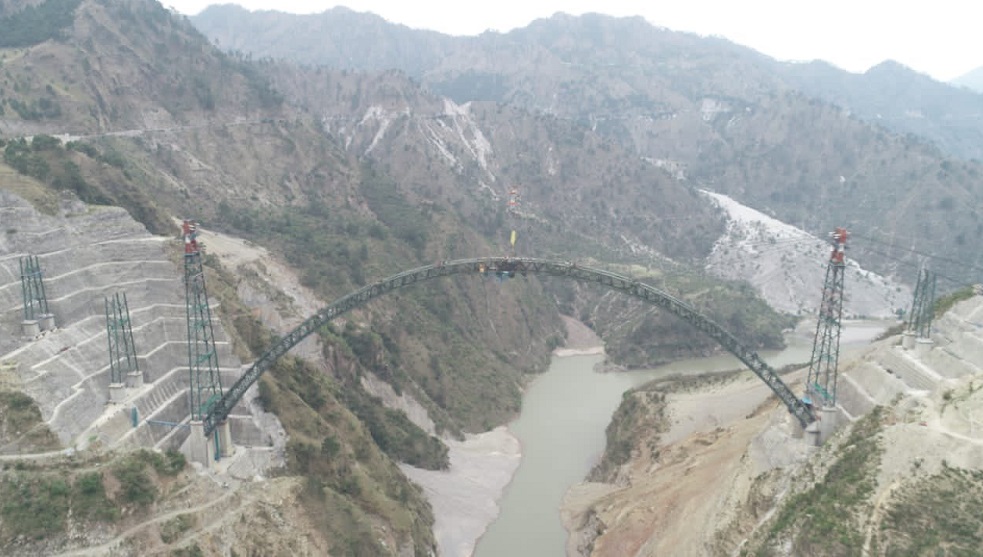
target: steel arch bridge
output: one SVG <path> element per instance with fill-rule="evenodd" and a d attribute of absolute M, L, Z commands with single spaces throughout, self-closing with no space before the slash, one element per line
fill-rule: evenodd
<path fill-rule="evenodd" d="M 285 336 L 252 364 L 240 378 L 208 410 L 203 417 L 205 436 L 210 435 L 226 418 L 251 385 L 281 357 L 302 340 L 335 318 L 389 292 L 428 280 L 455 275 L 467 274 L 509 277 L 531 274 L 563 277 L 586 283 L 596 283 L 648 302 L 681 318 L 712 338 L 752 370 L 778 397 L 804 428 L 816 419 L 812 409 L 798 398 L 771 367 L 760 358 L 757 353 L 743 345 L 736 337 L 686 303 L 652 286 L 612 272 L 573 263 L 531 258 L 488 257 L 482 258 L 453 260 L 409 270 L 368 285 L 335 301 L 319 311 Z"/>

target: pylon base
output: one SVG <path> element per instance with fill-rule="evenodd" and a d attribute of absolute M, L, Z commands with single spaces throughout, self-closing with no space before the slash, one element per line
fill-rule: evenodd
<path fill-rule="evenodd" d="M 47 313 L 39 316 L 39 326 L 42 331 L 50 331 L 56 329 L 55 322 L 55 318 L 54 314 Z"/>
<path fill-rule="evenodd" d="M 41 331 L 40 324 L 38 320 L 26 320 L 22 322 L 22 331 L 24 336 L 28 338 L 33 338 L 38 336 Z"/>
<path fill-rule="evenodd" d="M 123 402 L 126 399 L 127 395 L 125 388 L 125 384 L 121 383 L 113 383 L 109 385 L 109 398 L 110 402 L 118 404 Z"/>
<path fill-rule="evenodd" d="M 141 388 L 144 384 L 144 380 L 142 372 L 138 371 L 134 371 L 127 374 L 125 380 L 127 388 Z"/>
<path fill-rule="evenodd" d="M 914 350 L 915 346 L 916 338 L 914 332 L 904 332 L 902 336 L 902 347 L 907 350 Z"/>
<path fill-rule="evenodd" d="M 212 451 L 211 444 L 204 433 L 204 423 L 201 421 L 190 421 L 190 434 L 187 443 L 188 453 L 186 456 L 193 462 L 199 463 L 206 468 L 211 467 L 212 457 Z"/>
<path fill-rule="evenodd" d="M 919 357 L 924 357 L 930 352 L 934 345 L 934 341 L 930 339 L 926 338 L 918 338 L 915 343 L 915 355 Z"/>

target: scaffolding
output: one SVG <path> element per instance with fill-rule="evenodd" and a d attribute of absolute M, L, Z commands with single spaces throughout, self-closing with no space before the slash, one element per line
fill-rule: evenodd
<path fill-rule="evenodd" d="M 192 421 L 201 421 L 213 404 L 222 397 L 219 366 L 200 250 L 197 240 L 197 224 L 185 219 L 182 226 L 184 242 L 184 279 L 186 291 L 186 302 L 188 341 L 188 356 L 190 379 L 190 404 Z"/>
<path fill-rule="evenodd" d="M 821 405 L 826 408 L 836 407 L 836 390 L 844 288 L 845 264 L 844 256 L 848 234 L 845 229 L 837 228 L 831 235 L 833 246 L 827 269 L 819 313 L 806 389 L 806 397 L 811 405 Z"/>
<path fill-rule="evenodd" d="M 139 373 L 139 369 L 127 300 L 125 295 L 118 292 L 113 296 L 105 298 L 106 320 L 111 375 L 110 384 L 122 384 L 127 376 L 132 373 Z"/>

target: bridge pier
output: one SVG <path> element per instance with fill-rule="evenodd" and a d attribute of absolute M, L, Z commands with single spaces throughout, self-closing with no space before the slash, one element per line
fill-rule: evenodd
<path fill-rule="evenodd" d="M 190 421 L 190 434 L 187 443 L 188 454 L 186 456 L 193 462 L 197 462 L 206 468 L 210 467 L 213 456 L 213 450 L 210 441 L 204 434 L 204 424 L 201 420 Z"/>
<path fill-rule="evenodd" d="M 230 425 L 228 420 L 224 420 L 215 431 L 213 435 L 218 435 L 220 451 L 220 456 L 224 458 L 232 456 L 235 451 L 235 447 L 232 441 Z"/>
<path fill-rule="evenodd" d="M 111 383 L 109 386 L 109 396 L 110 402 L 118 404 L 123 402 L 127 398 L 127 393 L 125 389 L 125 385 L 122 383 Z"/>
<path fill-rule="evenodd" d="M 804 436 L 810 445 L 818 447 L 823 445 L 835 432 L 837 427 L 839 412 L 835 405 L 831 406 L 827 405 L 822 407 L 818 413 L 817 420 L 809 424 L 804 431 Z"/>
<path fill-rule="evenodd" d="M 934 341 L 928 338 L 918 338 L 915 342 L 915 348 L 914 352 L 917 357 L 921 358 L 926 357 L 933 347 L 934 345 Z"/>
<path fill-rule="evenodd" d="M 839 412 L 835 406 L 824 406 L 821 410 L 820 414 L 821 418 L 819 426 L 820 432 L 819 439 L 819 443 L 823 444 L 836 432 Z"/>
<path fill-rule="evenodd" d="M 914 332 L 909 331 L 905 331 L 902 335 L 902 341 L 901 343 L 903 348 L 910 351 L 914 350 L 915 346 L 916 338 Z"/>
<path fill-rule="evenodd" d="M 22 330 L 23 336 L 29 339 L 32 339 L 36 337 L 40 334 L 41 330 L 40 324 L 38 320 L 34 319 L 35 320 L 24 320 L 22 323 Z"/>
<path fill-rule="evenodd" d="M 45 313 L 38 316 L 38 324 L 41 331 L 51 331 L 55 329 L 55 318 L 54 314 L 49 313 Z"/>

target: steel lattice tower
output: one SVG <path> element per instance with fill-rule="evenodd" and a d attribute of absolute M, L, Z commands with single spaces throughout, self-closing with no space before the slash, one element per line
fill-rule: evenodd
<path fill-rule="evenodd" d="M 117 292 L 114 296 L 105 298 L 107 333 L 110 358 L 111 378 L 111 384 L 122 384 L 127 374 L 139 371 L 138 363 L 126 296 Z"/>
<path fill-rule="evenodd" d="M 907 331 L 915 334 L 920 338 L 929 338 L 934 314 L 934 308 L 936 281 L 936 275 L 924 268 L 920 271 L 913 298 L 912 306 L 908 318 Z"/>
<path fill-rule="evenodd" d="M 827 267 L 822 300 L 819 313 L 806 389 L 806 395 L 811 398 L 810 402 L 815 405 L 821 400 L 824 407 L 834 407 L 836 402 L 836 389 L 844 287 L 845 265 L 844 257 L 848 232 L 842 228 L 837 228 L 831 235 L 833 246 L 831 255 Z"/>
<path fill-rule="evenodd" d="M 185 220 L 182 227 L 184 242 L 184 278 L 186 289 L 187 324 L 188 330 L 188 356 L 190 376 L 191 421 L 200 421 L 210 408 L 222 395 L 219 371 L 219 364 L 215 344 L 201 255 L 197 241 L 197 224 Z"/>
<path fill-rule="evenodd" d="M 22 285 L 24 316 L 25 321 L 37 320 L 43 316 L 49 314 L 49 310 L 43 280 L 43 276 L 37 256 L 30 255 L 19 258 L 19 262 Z"/>

